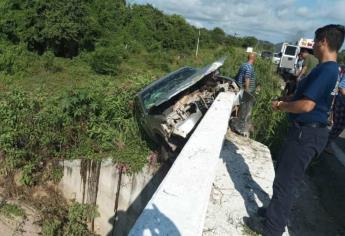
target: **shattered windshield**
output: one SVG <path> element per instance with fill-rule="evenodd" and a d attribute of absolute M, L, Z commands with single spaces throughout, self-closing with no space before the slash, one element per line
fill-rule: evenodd
<path fill-rule="evenodd" d="M 184 81 L 198 71 L 196 70 L 198 69 L 190 68 L 184 68 L 170 75 L 150 88 L 146 91 L 144 93 L 142 96 L 144 105 L 147 110 L 154 106 L 156 103 L 163 99 L 168 95 L 174 90 L 179 88 L 181 83 L 186 82 Z"/>

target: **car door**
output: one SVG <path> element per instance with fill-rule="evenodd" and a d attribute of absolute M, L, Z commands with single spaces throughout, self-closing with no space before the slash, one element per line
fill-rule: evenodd
<path fill-rule="evenodd" d="M 282 68 L 289 69 L 291 70 L 295 68 L 296 58 L 297 60 L 297 55 L 299 52 L 298 47 L 293 45 L 287 45 L 284 50 L 281 58 L 279 67 Z"/>

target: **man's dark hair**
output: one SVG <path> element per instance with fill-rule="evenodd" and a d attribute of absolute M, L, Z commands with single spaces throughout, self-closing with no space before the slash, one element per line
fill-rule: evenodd
<path fill-rule="evenodd" d="M 332 51 L 339 51 L 343 43 L 345 34 L 345 27 L 341 25 L 330 24 L 323 27 L 319 28 L 315 31 L 315 38 L 317 41 L 321 41 L 325 39 L 327 40 L 329 48 Z"/>
<path fill-rule="evenodd" d="M 313 54 L 313 49 L 305 48 L 301 48 L 300 51 L 300 53 L 302 53 L 306 52 L 310 54 Z"/>

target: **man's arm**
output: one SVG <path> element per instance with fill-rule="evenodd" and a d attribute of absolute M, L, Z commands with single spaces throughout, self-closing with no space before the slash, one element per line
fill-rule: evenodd
<path fill-rule="evenodd" d="M 305 73 L 307 69 L 307 66 L 303 66 L 299 73 L 297 77 L 297 80 L 298 82 Z"/>
<path fill-rule="evenodd" d="M 316 104 L 315 102 L 305 97 L 305 98 L 295 101 L 288 102 L 280 101 L 273 101 L 272 104 L 272 109 L 275 111 L 281 111 L 298 114 L 299 113 L 304 113 L 312 111 L 315 108 Z"/>
<path fill-rule="evenodd" d="M 250 77 L 247 77 L 246 75 L 244 85 L 244 90 L 247 92 L 249 92 L 250 81 Z"/>

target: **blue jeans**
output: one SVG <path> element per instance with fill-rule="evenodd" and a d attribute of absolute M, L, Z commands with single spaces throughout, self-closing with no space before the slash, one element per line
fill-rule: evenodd
<path fill-rule="evenodd" d="M 281 236 L 283 233 L 288 220 L 293 198 L 294 192 L 296 188 L 303 178 L 306 169 L 313 158 L 318 156 L 323 150 L 327 143 L 328 137 L 328 130 L 324 128 L 294 127 L 290 127 L 285 142 L 283 146 L 277 163 L 275 177 L 273 185 L 273 195 L 270 203 L 267 209 L 265 225 L 265 236 Z"/>

